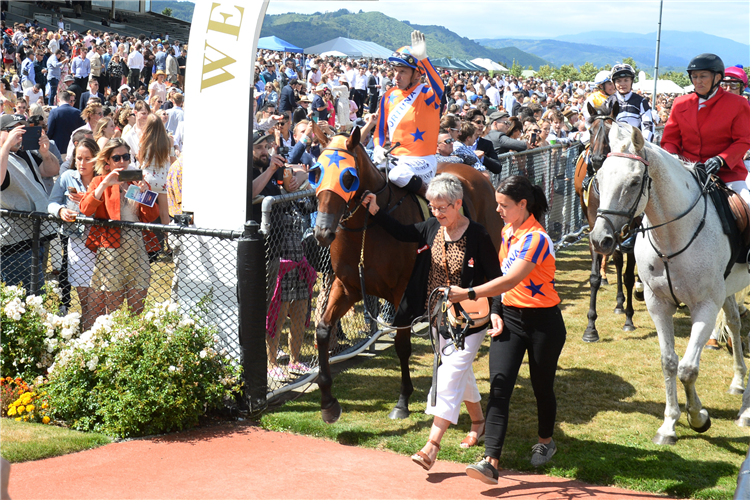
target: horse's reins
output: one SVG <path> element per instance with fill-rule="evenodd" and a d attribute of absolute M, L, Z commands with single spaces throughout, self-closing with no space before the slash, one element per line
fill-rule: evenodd
<path fill-rule="evenodd" d="M 650 191 L 651 179 L 648 173 L 649 162 L 644 158 L 632 154 L 612 152 L 606 156 L 622 157 L 641 162 L 645 167 L 641 182 L 641 189 L 635 203 L 628 212 L 602 209 L 597 209 L 597 218 L 601 217 L 609 226 L 614 234 L 620 238 L 621 244 L 623 239 L 634 239 L 639 232 L 644 234 L 655 252 L 664 264 L 671 296 L 677 307 L 681 304 L 674 294 L 669 268 L 668 261 L 686 251 L 695 240 L 705 225 L 707 213 L 708 199 L 707 193 L 709 182 L 702 186 L 696 173 L 692 173 L 701 191 L 699 195 L 686 211 L 673 219 L 654 226 L 631 228 L 633 221 L 637 216 L 636 211 L 644 192 Z M 652 240 L 646 233 L 655 229 L 663 227 L 688 215 L 697 205 L 702 197 L 704 201 L 704 210 L 702 218 L 692 237 L 682 249 L 666 256 L 657 248 Z M 628 224 L 623 225 L 619 234 L 611 220 L 605 215 L 617 215 L 630 218 Z"/>

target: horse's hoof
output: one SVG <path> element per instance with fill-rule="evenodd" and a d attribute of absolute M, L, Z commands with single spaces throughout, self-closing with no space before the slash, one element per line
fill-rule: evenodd
<path fill-rule="evenodd" d="M 740 395 L 744 394 L 744 389 L 742 388 L 734 387 L 730 387 L 728 390 L 728 394 L 735 395 Z"/>
<path fill-rule="evenodd" d="M 633 295 L 634 298 L 639 301 L 643 302 L 645 299 L 643 291 L 638 291 L 634 290 Z"/>
<path fill-rule="evenodd" d="M 614 314 L 619 314 L 617 315 L 625 314 L 625 310 L 621 307 L 616 307 L 614 310 Z"/>
<path fill-rule="evenodd" d="M 709 430 L 711 426 L 711 421 L 710 417 L 707 416 L 707 418 L 705 422 L 702 426 L 698 428 L 694 427 L 691 424 L 691 428 L 696 432 L 699 433 L 703 433 Z"/>
<path fill-rule="evenodd" d="M 597 342 L 601 339 L 600 338 L 597 331 L 593 330 L 589 331 L 587 330 L 583 335 L 582 340 L 585 342 L 589 343 L 593 343 Z"/>
<path fill-rule="evenodd" d="M 627 324 L 622 327 L 622 329 L 623 331 L 628 332 L 632 332 L 636 330 L 636 327 L 632 325 L 627 325 Z"/>
<path fill-rule="evenodd" d="M 601 279 L 600 286 L 610 285 L 609 284 L 608 279 L 606 277 L 602 277 Z"/>
<path fill-rule="evenodd" d="M 405 409 L 396 407 L 389 413 L 388 417 L 393 420 L 400 420 L 408 418 L 410 414 L 410 411 Z"/>
<path fill-rule="evenodd" d="M 322 408 L 321 413 L 323 421 L 327 424 L 332 424 L 338 421 L 342 413 L 342 409 L 338 401 L 334 399 L 334 403 L 328 408 Z"/>
<path fill-rule="evenodd" d="M 742 427 L 750 427 L 750 418 L 746 417 L 739 417 L 735 422 L 736 425 Z"/>
<path fill-rule="evenodd" d="M 677 440 L 676 436 L 667 436 L 657 433 L 652 440 L 653 443 L 659 445 L 669 445 L 671 446 L 676 444 Z"/>

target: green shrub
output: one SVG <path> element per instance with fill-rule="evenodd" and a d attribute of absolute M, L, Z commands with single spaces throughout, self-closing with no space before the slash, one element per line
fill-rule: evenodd
<path fill-rule="evenodd" d="M 26 291 L 23 287 L 10 286 L 0 283 L 0 328 L 2 335 L 0 342 L 0 376 L 4 378 L 9 376 L 13 378 L 20 377 L 30 382 L 36 378 L 47 375 L 47 370 L 64 343 L 74 339 L 79 330 L 80 314 L 72 313 L 65 316 L 53 314 L 59 310 L 58 294 L 46 286 L 44 296 L 26 295 Z"/>
<path fill-rule="evenodd" d="M 150 307 L 138 318 L 123 310 L 98 318 L 92 329 L 68 343 L 58 356 L 50 370 L 48 391 L 54 416 L 67 422 L 73 428 L 85 431 L 95 431 L 122 437 L 150 435 L 195 426 L 200 418 L 208 409 L 219 407 L 239 383 L 239 365 L 225 354 L 216 352 L 217 338 L 211 329 L 197 324 L 192 318 L 180 314 L 176 303 L 164 303 Z"/>

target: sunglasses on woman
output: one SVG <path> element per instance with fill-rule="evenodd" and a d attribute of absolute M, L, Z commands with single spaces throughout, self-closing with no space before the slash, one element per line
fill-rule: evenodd
<path fill-rule="evenodd" d="M 130 153 L 124 153 L 126 154 L 118 155 L 112 155 L 110 159 L 114 162 L 126 161 L 130 161 L 131 157 Z"/>

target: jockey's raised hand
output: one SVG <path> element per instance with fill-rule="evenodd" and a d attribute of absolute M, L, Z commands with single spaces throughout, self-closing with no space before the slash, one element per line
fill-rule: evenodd
<path fill-rule="evenodd" d="M 420 31 L 416 30 L 412 32 L 411 37 L 412 42 L 410 52 L 416 59 L 421 60 L 427 58 L 425 36 Z"/>

